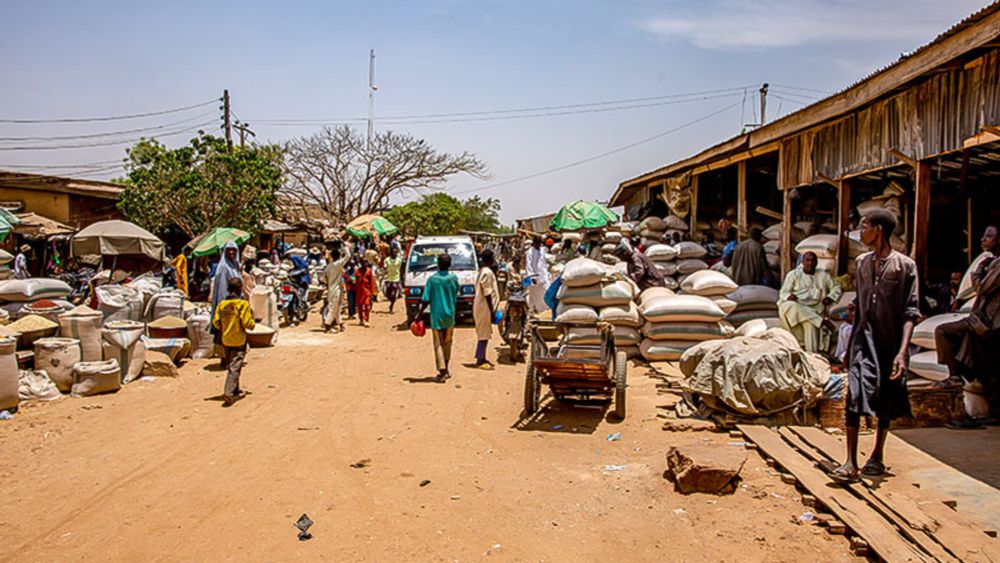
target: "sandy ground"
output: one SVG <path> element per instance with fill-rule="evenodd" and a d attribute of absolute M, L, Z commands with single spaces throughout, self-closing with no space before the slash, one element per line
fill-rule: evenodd
<path fill-rule="evenodd" d="M 218 400 L 224 376 L 211 361 L 195 360 L 182 367 L 180 378 L 137 382 L 112 395 L 28 405 L 12 420 L 0 423 L 0 560 L 280 560 L 294 558 L 340 560 L 669 561 L 833 561 L 850 559 L 847 540 L 796 520 L 806 510 L 792 486 L 783 484 L 752 451 L 741 486 L 732 496 L 680 495 L 663 476 L 669 445 L 707 440 L 733 448 L 727 435 L 702 432 L 671 433 L 661 430 L 655 384 L 638 366 L 630 368 L 629 417 L 619 424 L 599 408 L 576 408 L 546 400 L 538 417 L 521 422 L 523 366 L 501 365 L 492 373 L 454 365 L 454 377 L 444 385 L 427 381 L 434 373 L 431 342 L 391 328 L 403 315 L 388 316 L 384 304 L 376 304 L 372 329 L 351 325 L 346 333 L 326 335 L 317 329 L 315 314 L 305 326 L 282 330 L 277 347 L 251 350 L 242 385 L 252 394 L 228 410 Z M 474 331 L 463 327 L 456 335 L 456 359 L 467 361 L 474 348 Z M 299 542 L 292 524 L 304 511 L 315 521 L 312 540 Z M 621 432 L 621 441 L 607 441 L 608 434 Z"/>

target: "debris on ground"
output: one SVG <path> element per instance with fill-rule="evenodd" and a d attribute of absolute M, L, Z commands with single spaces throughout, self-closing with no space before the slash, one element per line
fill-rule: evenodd
<path fill-rule="evenodd" d="M 721 448 L 712 443 L 702 443 L 671 447 L 667 454 L 668 475 L 674 482 L 678 491 L 684 494 L 696 493 L 727 494 L 734 492 L 741 471 L 747 459 L 747 453 L 745 449 Z"/>

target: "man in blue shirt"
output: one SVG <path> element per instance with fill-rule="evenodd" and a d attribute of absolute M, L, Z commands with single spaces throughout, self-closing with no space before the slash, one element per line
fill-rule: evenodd
<path fill-rule="evenodd" d="M 436 365 L 438 372 L 438 380 L 443 381 L 450 377 L 448 366 L 450 361 L 455 321 L 455 311 L 459 288 L 459 283 L 457 277 L 449 271 L 452 262 L 450 254 L 441 254 L 438 258 L 438 271 L 427 280 L 422 297 L 422 302 L 417 318 L 421 317 L 429 304 Z"/>

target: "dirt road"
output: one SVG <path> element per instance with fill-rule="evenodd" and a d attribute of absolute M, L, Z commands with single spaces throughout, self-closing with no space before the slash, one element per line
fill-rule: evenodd
<path fill-rule="evenodd" d="M 378 303 L 372 329 L 351 325 L 345 334 L 324 334 L 313 324 L 281 331 L 278 347 L 251 350 L 242 385 L 252 394 L 229 409 L 219 408 L 224 375 L 208 360 L 189 361 L 178 378 L 136 382 L 113 395 L 30 405 L 0 427 L 0 560 L 286 560 L 292 558 L 346 560 L 665 561 L 849 560 L 847 541 L 795 521 L 805 511 L 792 487 L 782 484 L 754 453 L 744 469 L 744 485 L 731 496 L 679 495 L 664 477 L 666 448 L 678 442 L 708 440 L 732 448 L 725 434 L 663 432 L 656 416 L 657 392 L 642 368 L 630 367 L 629 418 L 617 424 L 602 410 L 546 403 L 538 417 L 520 422 L 524 366 L 500 366 L 492 373 L 455 366 L 453 378 L 444 385 L 427 381 L 434 371 L 431 342 L 391 328 L 402 316 L 390 317 Z M 456 334 L 456 356 L 460 361 L 472 355 L 475 333 L 467 327 Z M 299 542 L 292 524 L 305 511 L 315 522 L 312 541 Z M 621 441 L 607 441 L 608 434 L 621 432 Z"/>

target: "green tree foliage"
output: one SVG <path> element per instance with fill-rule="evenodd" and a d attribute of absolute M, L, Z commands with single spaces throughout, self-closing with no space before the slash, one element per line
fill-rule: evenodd
<path fill-rule="evenodd" d="M 500 201 L 492 198 L 485 199 L 475 196 L 463 202 L 448 194 L 438 192 L 425 195 L 419 200 L 395 207 L 385 213 L 385 217 L 398 227 L 404 236 L 442 236 L 453 235 L 462 230 L 490 232 L 502 232 L 503 228 L 499 223 Z"/>
<path fill-rule="evenodd" d="M 274 146 L 251 146 L 229 150 L 224 139 L 201 132 L 191 141 L 189 146 L 171 149 L 154 139 L 143 139 L 129 150 L 125 166 L 128 173 L 123 181 L 125 186 L 117 207 L 130 220 L 155 233 L 160 233 L 173 226 L 192 238 L 214 227 L 233 227 L 257 233 L 265 220 L 273 216 L 276 210 L 277 192 L 282 183 L 281 148 Z"/>

